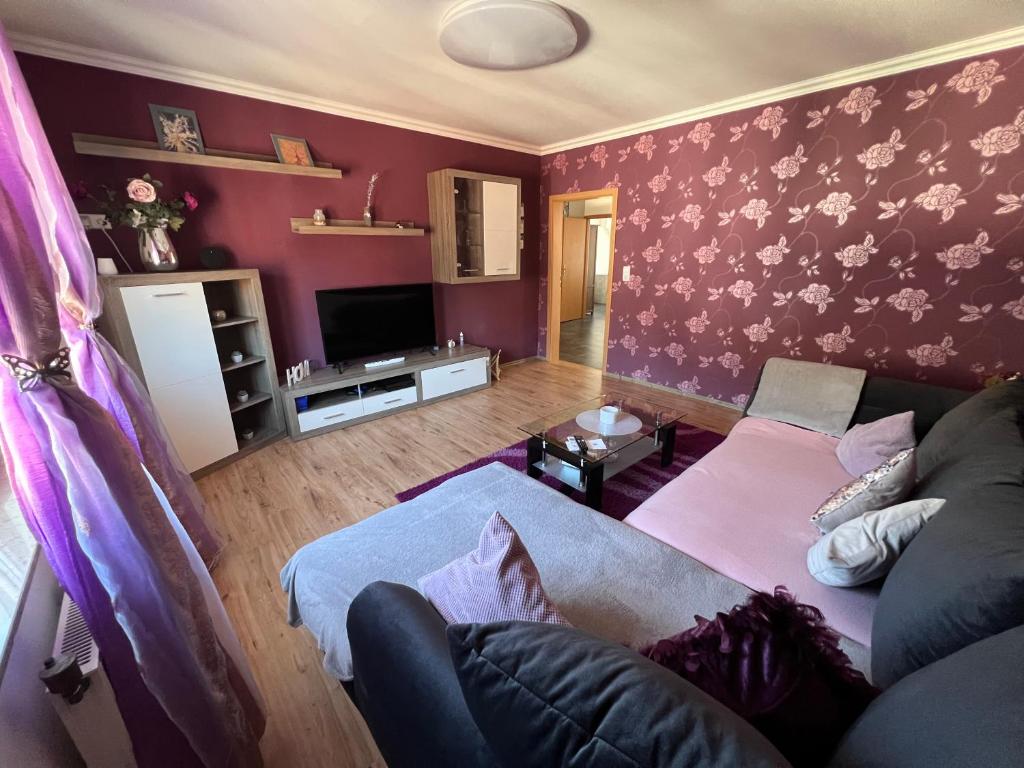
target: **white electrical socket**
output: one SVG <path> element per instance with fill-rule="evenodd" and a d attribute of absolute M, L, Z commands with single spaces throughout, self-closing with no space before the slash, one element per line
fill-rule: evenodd
<path fill-rule="evenodd" d="M 94 214 L 78 213 L 84 228 L 87 230 L 107 230 L 111 229 L 111 225 L 105 214 Z"/>
<path fill-rule="evenodd" d="M 622 281 L 627 283 L 630 279 L 630 274 L 631 274 L 629 265 L 625 265 L 622 269 Z"/>

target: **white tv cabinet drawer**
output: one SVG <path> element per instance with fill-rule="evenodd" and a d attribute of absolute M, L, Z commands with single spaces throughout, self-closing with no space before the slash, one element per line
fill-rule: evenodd
<path fill-rule="evenodd" d="M 461 362 L 427 369 L 420 372 L 423 397 L 424 401 L 430 399 L 453 393 L 473 387 L 485 385 L 487 382 L 489 359 L 484 357 L 480 357 Z"/>
<path fill-rule="evenodd" d="M 363 396 L 361 401 L 365 415 L 382 412 L 418 402 L 415 386 L 389 392 L 384 392 Z"/>
<path fill-rule="evenodd" d="M 353 397 L 333 404 L 325 405 L 306 411 L 297 414 L 298 425 L 301 432 L 309 431 L 339 424 L 360 417 L 364 415 L 363 405 L 359 399 Z"/>

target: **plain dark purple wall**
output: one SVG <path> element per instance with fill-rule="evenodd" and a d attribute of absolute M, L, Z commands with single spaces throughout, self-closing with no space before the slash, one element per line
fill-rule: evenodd
<path fill-rule="evenodd" d="M 205 245 L 224 245 L 234 254 L 232 266 L 260 269 L 276 355 L 281 367 L 304 358 L 321 361 L 323 354 L 313 296 L 315 289 L 432 281 L 429 238 L 301 236 L 290 233 L 289 217 L 308 216 L 319 206 L 334 218 L 361 218 L 369 175 L 381 172 L 374 207 L 378 220 L 413 220 L 422 227 L 428 220 L 426 177 L 429 171 L 450 167 L 522 178 L 526 218 L 521 280 L 477 285 L 436 286 L 439 342 L 464 331 L 468 341 L 503 350 L 504 361 L 534 355 L 537 347 L 539 160 L 536 156 L 208 90 L 29 55 L 18 57 L 53 150 L 67 181 L 120 187 L 127 178 L 149 172 L 163 183 L 168 197 L 191 191 L 201 203 L 173 239 L 185 268 L 198 268 L 198 250 Z M 324 179 L 76 155 L 72 143 L 72 132 L 154 140 L 148 103 L 195 109 L 207 147 L 272 154 L 271 133 L 306 137 L 315 159 L 330 162 L 345 171 L 343 180 Z M 115 235 L 123 251 L 138 269 L 137 249 L 132 231 L 124 230 Z M 96 256 L 113 256 L 111 244 L 99 233 L 89 233 Z"/>

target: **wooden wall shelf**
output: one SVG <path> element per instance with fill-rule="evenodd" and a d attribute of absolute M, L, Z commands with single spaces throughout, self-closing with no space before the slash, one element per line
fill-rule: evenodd
<path fill-rule="evenodd" d="M 407 226 L 400 228 L 396 226 L 396 222 L 382 221 L 375 222 L 373 226 L 368 227 L 360 220 L 328 219 L 326 226 L 314 225 L 312 218 L 290 218 L 292 232 L 301 235 L 352 235 L 375 236 L 397 236 L 408 237 L 425 235 L 425 229 Z"/>
<path fill-rule="evenodd" d="M 217 329 L 259 322 L 259 317 L 239 316 L 237 317 L 229 317 L 222 321 L 215 321 L 211 322 L 211 326 L 213 329 Z"/>
<path fill-rule="evenodd" d="M 74 148 L 78 154 L 202 166 L 337 179 L 342 178 L 342 171 L 320 162 L 314 167 L 289 165 L 278 162 L 275 156 L 206 148 L 206 154 L 181 153 L 161 150 L 155 142 L 117 138 L 88 134 L 72 133 Z"/>

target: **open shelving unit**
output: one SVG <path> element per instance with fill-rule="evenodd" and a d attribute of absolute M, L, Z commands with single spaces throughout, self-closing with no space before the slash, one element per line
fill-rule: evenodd
<path fill-rule="evenodd" d="M 425 229 L 407 225 L 398 226 L 398 222 L 384 221 L 375 222 L 372 226 L 367 226 L 360 220 L 334 219 L 328 219 L 326 225 L 314 225 L 312 218 L 290 218 L 291 232 L 302 235 L 341 235 L 413 237 L 425 235 Z"/>
<path fill-rule="evenodd" d="M 246 271 L 225 271 L 221 279 L 203 281 L 203 287 L 208 310 L 222 309 L 228 312 L 227 320 L 211 323 L 230 411 L 238 442 L 239 454 L 245 454 L 282 435 L 285 427 L 276 394 L 277 378 L 272 363 L 269 336 L 266 329 L 262 298 Z M 236 363 L 231 360 L 231 353 L 237 350 L 243 353 L 243 361 Z M 253 429 L 254 437 L 245 441 L 240 434 L 247 428 Z M 237 392 L 243 389 L 250 394 L 245 402 L 238 401 Z"/>
<path fill-rule="evenodd" d="M 339 179 L 343 177 L 342 171 L 333 167 L 328 163 L 317 162 L 313 167 L 284 164 L 278 161 L 276 156 L 207 148 L 204 154 L 175 152 L 160 149 L 156 142 L 127 139 L 80 133 L 72 133 L 74 149 L 78 154 L 190 165 L 322 178 Z"/>

